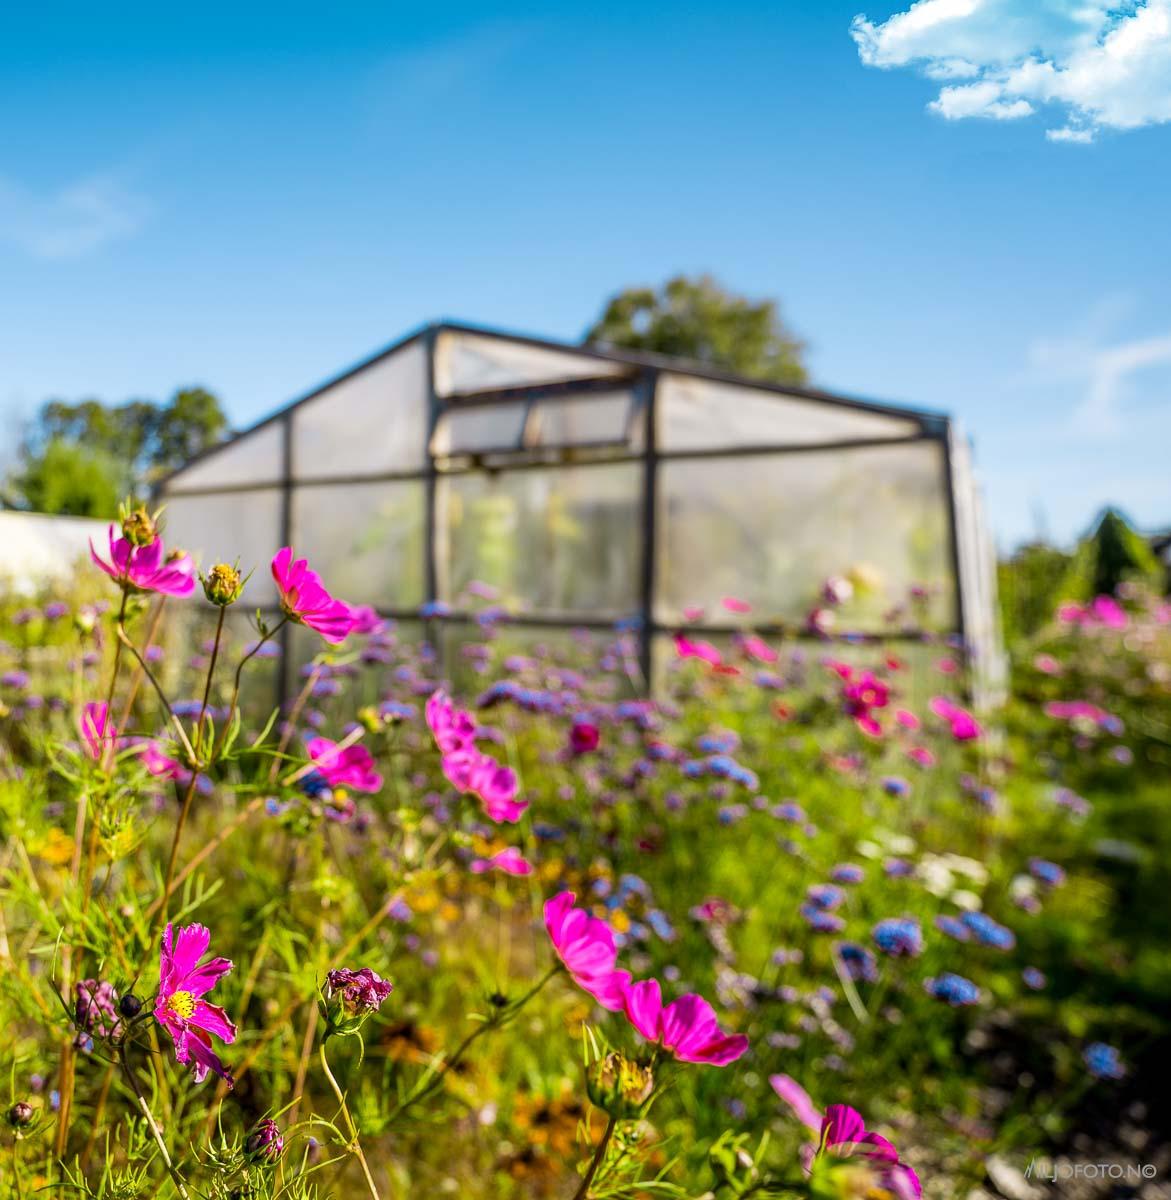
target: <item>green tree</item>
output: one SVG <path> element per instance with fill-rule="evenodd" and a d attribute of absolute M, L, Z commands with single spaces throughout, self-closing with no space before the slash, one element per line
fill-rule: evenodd
<path fill-rule="evenodd" d="M 224 438 L 228 432 L 227 420 L 216 396 L 202 387 L 179 389 L 165 405 L 139 398 L 111 406 L 93 398 L 74 403 L 58 400 L 47 401 L 25 431 L 20 448 L 18 465 L 7 484 L 17 506 L 47 512 L 91 515 L 95 504 L 107 495 L 106 481 L 114 496 L 143 495 L 157 479 Z M 53 487 L 48 477 L 54 468 L 66 470 L 66 483 Z"/>
<path fill-rule="evenodd" d="M 119 499 L 118 468 L 103 451 L 88 450 L 80 444 L 57 438 L 50 442 L 38 456 L 27 461 L 10 483 L 28 508 L 40 512 L 88 517 L 113 517 L 116 513 Z"/>
<path fill-rule="evenodd" d="M 662 354 L 774 382 L 803 383 L 808 376 L 802 360 L 805 344 L 783 323 L 775 300 L 754 301 L 728 292 L 709 275 L 693 279 L 682 276 L 671 279 L 657 290 L 649 287 L 631 287 L 610 298 L 597 322 L 586 333 L 584 342 Z"/>

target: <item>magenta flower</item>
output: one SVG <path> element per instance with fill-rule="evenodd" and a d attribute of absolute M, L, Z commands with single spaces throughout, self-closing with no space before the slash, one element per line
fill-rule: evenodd
<path fill-rule="evenodd" d="M 937 696 L 931 699 L 929 706 L 932 712 L 948 723 L 953 739 L 957 741 L 973 740 L 981 736 L 981 727 L 972 714 L 944 697 Z"/>
<path fill-rule="evenodd" d="M 191 769 L 183 763 L 169 756 L 162 750 L 157 742 L 145 741 L 139 747 L 138 752 L 142 762 L 148 772 L 157 778 L 175 781 L 184 787 L 191 782 Z M 209 777 L 201 773 L 197 779 L 196 788 L 199 793 L 205 795 L 211 792 L 213 786 Z"/>
<path fill-rule="evenodd" d="M 368 967 L 355 971 L 345 968 L 338 968 L 328 971 L 325 993 L 327 1000 L 338 999 L 346 1016 L 363 1016 L 378 1012 L 381 1006 L 393 991 L 393 985 Z"/>
<path fill-rule="evenodd" d="M 468 750 L 474 747 L 477 725 L 469 713 L 456 707 L 444 691 L 438 689 L 428 700 L 425 706 L 425 716 L 428 726 L 441 753 L 446 754 Z"/>
<path fill-rule="evenodd" d="M 309 741 L 307 749 L 317 771 L 331 788 L 344 787 L 363 792 L 378 792 L 382 786 L 384 777 L 374 769 L 374 761 L 368 749 L 358 743 L 339 750 L 337 743 L 319 736 Z"/>
<path fill-rule="evenodd" d="M 922 1187 L 914 1170 L 901 1162 L 895 1146 L 879 1135 L 866 1130 L 863 1118 L 855 1109 L 844 1105 L 830 1105 L 823 1116 L 800 1084 L 787 1075 L 769 1076 L 769 1081 L 779 1098 L 787 1104 L 799 1121 L 818 1137 L 817 1146 L 808 1145 L 803 1149 L 802 1156 L 807 1174 L 815 1161 L 829 1154 L 838 1159 L 863 1158 L 877 1176 L 878 1187 L 895 1200 L 918 1200 Z"/>
<path fill-rule="evenodd" d="M 357 623 L 349 605 L 332 597 L 326 589 L 317 573 L 309 569 L 306 559 L 294 560 L 291 547 L 284 547 L 277 552 L 271 563 L 272 575 L 280 593 L 282 610 L 290 620 L 313 629 L 331 644 L 341 643 L 354 629 Z"/>
<path fill-rule="evenodd" d="M 516 798 L 520 785 L 515 772 L 479 750 L 475 743 L 477 727 L 470 715 L 453 704 L 443 691 L 439 690 L 432 694 L 425 707 L 426 720 L 441 754 L 441 768 L 448 781 L 460 792 L 475 795 L 481 802 L 489 819 L 498 822 L 517 822 L 529 803 Z"/>
<path fill-rule="evenodd" d="M 89 702 L 84 706 L 79 722 L 79 728 L 89 756 L 96 761 L 102 758 L 106 744 L 115 738 L 115 730 L 108 716 L 108 706 L 103 702 Z"/>
<path fill-rule="evenodd" d="M 625 1001 L 625 993 L 631 979 L 629 972 L 615 969 L 617 953 L 613 932 L 608 924 L 575 905 L 575 893 L 565 890 L 547 901 L 544 908 L 545 925 L 555 952 L 575 983 L 590 995 L 604 1008 L 613 1012 L 622 1011 Z"/>
<path fill-rule="evenodd" d="M 515 877 L 525 877 L 532 873 L 533 867 L 515 847 L 509 847 L 488 858 L 474 858 L 470 865 L 471 873 L 481 874 L 494 870 L 498 870 Z"/>
<path fill-rule="evenodd" d="M 706 1000 L 694 993 L 685 994 L 664 1007 L 659 982 L 653 978 L 630 985 L 626 990 L 624 1004 L 626 1016 L 643 1037 L 669 1051 L 680 1061 L 721 1066 L 727 1065 L 742 1056 L 748 1048 L 748 1038 L 741 1034 L 727 1034 L 720 1028 L 715 1012 Z"/>
<path fill-rule="evenodd" d="M 191 1063 L 196 1082 L 202 1082 L 211 1070 L 224 1079 L 231 1088 L 233 1079 L 212 1047 L 211 1034 L 229 1045 L 236 1039 L 237 1029 L 220 1007 L 208 1003 L 202 998 L 225 975 L 233 969 L 233 962 L 219 956 L 200 963 L 210 944 L 210 931 L 200 923 L 179 928 L 172 943 L 172 926 L 169 922 L 164 933 L 160 959 L 160 984 L 154 1012 L 156 1018 L 172 1037 L 177 1061 L 182 1064 Z"/>
<path fill-rule="evenodd" d="M 751 659 L 768 664 L 776 663 L 779 657 L 778 652 L 767 644 L 763 639 L 755 635 L 746 635 L 738 639 L 738 644 L 742 652 Z"/>
<path fill-rule="evenodd" d="M 91 557 L 94 563 L 124 589 L 178 596 L 188 595 L 195 588 L 196 572 L 190 556 L 182 553 L 166 556 L 162 539 L 157 537 L 147 545 L 139 546 L 133 544 L 125 538 L 116 536 L 116 525 L 110 524 L 108 533 L 109 549 L 108 561 L 100 556 L 90 539 Z"/>
<path fill-rule="evenodd" d="M 598 726 L 592 722 L 581 718 L 573 720 L 569 734 L 569 749 L 573 755 L 580 756 L 592 752 L 597 749 L 600 741 L 600 732 Z"/>
<path fill-rule="evenodd" d="M 718 649 L 712 643 L 702 640 L 692 639 L 680 633 L 676 633 L 674 638 L 677 655 L 681 658 L 698 658 L 714 667 L 719 667 L 722 663 L 722 657 Z"/>
<path fill-rule="evenodd" d="M 721 603 L 726 610 L 733 613 L 742 614 L 747 613 L 751 611 L 751 605 L 747 602 L 734 596 L 727 596 L 722 599 Z"/>

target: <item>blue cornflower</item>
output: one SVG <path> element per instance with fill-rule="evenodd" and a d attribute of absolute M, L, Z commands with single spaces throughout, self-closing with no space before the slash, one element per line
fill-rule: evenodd
<path fill-rule="evenodd" d="M 885 954 L 896 957 L 914 957 L 922 952 L 924 943 L 921 928 L 917 920 L 910 918 L 887 918 L 877 923 L 873 928 L 872 935 L 880 950 Z"/>
<path fill-rule="evenodd" d="M 1099 1079 L 1121 1080 L 1127 1073 L 1127 1069 L 1121 1060 L 1118 1050 L 1106 1043 L 1096 1042 L 1086 1046 L 1083 1057 L 1087 1067 L 1092 1075 Z"/>
<path fill-rule="evenodd" d="M 945 972 L 939 976 L 925 981 L 925 990 L 932 996 L 945 1002 L 953 1007 L 967 1006 L 977 1004 L 981 994 L 978 986 L 964 977 L 950 972 Z"/>

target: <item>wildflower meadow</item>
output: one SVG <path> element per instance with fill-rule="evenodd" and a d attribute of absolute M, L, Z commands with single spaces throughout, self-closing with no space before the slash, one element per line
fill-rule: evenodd
<path fill-rule="evenodd" d="M 129 504 L 70 585 L 0 601 L 0 1064 L 7 1093 L 0 1139 L 0 1197 L 434 1197 L 945 1198 L 1012 1183 L 1020 1197 L 1044 1195 L 1033 1161 L 1127 1162 L 1148 1189 L 1167 1171 L 1164 1081 L 1171 1010 L 1169 769 L 1171 765 L 1171 606 L 1138 584 L 1054 610 L 1014 647 L 1008 703 L 983 712 L 969 698 L 963 646 L 917 630 L 918 594 L 892 598 L 888 637 L 850 635 L 850 604 L 874 582 L 847 562 L 810 601 L 806 626 L 781 634 L 734 596 L 718 616 L 740 632 L 711 642 L 681 627 L 658 646 L 661 677 L 648 689 L 629 628 L 541 637 L 485 584 L 460 599 L 477 617 L 456 631 L 431 613 L 398 625 L 341 597 L 294 548 L 272 546 L 271 561 L 199 564 L 167 543 L 165 520 Z M 251 573 L 272 572 L 280 613 L 248 607 Z M 273 703 L 280 672 L 293 682 L 283 706 Z"/>

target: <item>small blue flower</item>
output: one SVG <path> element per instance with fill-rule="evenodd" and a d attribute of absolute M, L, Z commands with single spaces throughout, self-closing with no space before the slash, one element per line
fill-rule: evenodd
<path fill-rule="evenodd" d="M 922 931 L 918 921 L 912 918 L 887 918 L 877 923 L 871 932 L 875 942 L 883 953 L 895 957 L 915 957 L 921 953 L 924 945 Z"/>
<path fill-rule="evenodd" d="M 937 977 L 926 980 L 924 986 L 928 993 L 954 1007 L 975 1005 L 980 999 L 980 989 L 976 984 L 962 976 L 950 972 L 946 972 Z"/>
<path fill-rule="evenodd" d="M 1121 1059 L 1117 1049 L 1105 1043 L 1095 1042 L 1086 1047 L 1083 1057 L 1087 1067 L 1092 1075 L 1099 1079 L 1119 1080 L 1125 1077 L 1127 1070 Z"/>

